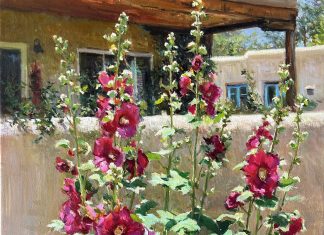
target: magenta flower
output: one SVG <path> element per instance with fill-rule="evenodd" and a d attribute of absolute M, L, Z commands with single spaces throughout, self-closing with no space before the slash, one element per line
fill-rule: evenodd
<path fill-rule="evenodd" d="M 206 111 L 207 115 L 208 115 L 212 117 L 214 117 L 216 115 L 216 111 L 215 107 L 213 103 L 207 103 Z"/>
<path fill-rule="evenodd" d="M 247 150 L 251 150 L 259 147 L 260 143 L 260 140 L 258 136 L 252 136 L 247 142 L 246 144 Z"/>
<path fill-rule="evenodd" d="M 89 233 L 92 226 L 92 222 L 89 218 L 85 217 L 82 217 L 79 212 L 79 210 L 80 206 L 72 201 L 70 200 L 69 200 L 64 203 L 63 204 L 60 211 L 60 218 L 64 224 L 64 229 L 67 234 L 74 234 L 78 233 L 87 234 Z"/>
<path fill-rule="evenodd" d="M 122 79 L 124 80 L 118 80 L 116 83 L 116 88 L 119 90 L 124 90 L 122 91 L 126 93 L 131 96 L 132 96 L 134 91 L 133 85 L 129 84 L 127 84 L 127 79 Z"/>
<path fill-rule="evenodd" d="M 189 87 L 190 89 L 191 79 L 187 76 L 182 76 L 180 79 L 179 85 L 180 87 L 180 92 L 182 96 L 184 96 L 188 93 Z"/>
<path fill-rule="evenodd" d="M 117 208 L 112 212 L 104 217 L 101 217 L 98 222 L 98 223 L 95 227 L 96 235 L 144 235 L 145 233 L 145 229 L 143 225 L 139 223 L 134 221 L 131 217 L 131 212 L 125 207 L 121 209 Z"/>
<path fill-rule="evenodd" d="M 102 71 L 99 75 L 98 79 L 100 83 L 101 84 L 104 91 L 107 92 L 113 89 L 114 88 L 113 85 L 114 85 L 113 82 L 115 78 L 115 76 L 113 75 L 109 76 L 106 71 Z"/>
<path fill-rule="evenodd" d="M 139 109 L 135 104 L 129 103 L 123 103 L 120 107 L 116 109 L 115 113 L 114 118 L 112 121 L 102 124 L 103 129 L 109 134 L 107 135 L 112 135 L 116 130 L 120 135 L 123 138 L 129 138 L 133 137 L 136 133 L 138 124 L 140 119 Z"/>
<path fill-rule="evenodd" d="M 140 176 L 144 174 L 144 172 L 148 165 L 149 161 L 147 157 L 143 151 L 141 150 L 143 149 L 138 149 L 138 155 L 136 161 L 134 160 L 136 159 L 127 159 L 126 162 L 127 166 L 127 170 L 130 174 L 130 177 L 128 178 L 132 179 L 135 175 L 135 170 L 136 172 L 136 176 Z"/>
<path fill-rule="evenodd" d="M 71 170 L 71 168 L 68 162 L 60 157 L 57 157 L 56 160 L 56 168 L 59 172 L 63 173 L 61 172 L 70 172 Z"/>
<path fill-rule="evenodd" d="M 200 70 L 203 63 L 203 59 L 201 55 L 196 55 L 193 60 L 192 63 L 192 69 L 196 72 Z"/>
<path fill-rule="evenodd" d="M 225 208 L 228 210 L 232 210 L 238 208 L 240 206 L 245 205 L 241 202 L 237 201 L 237 199 L 241 194 L 238 192 L 231 192 L 229 196 L 227 198 L 225 202 Z"/>
<path fill-rule="evenodd" d="M 97 100 L 97 105 L 98 109 L 96 113 L 96 117 L 100 119 L 101 119 L 106 116 L 107 112 L 108 111 L 112 109 L 112 108 L 109 102 L 111 100 L 108 98 L 104 98 L 106 97 L 99 96 Z"/>
<path fill-rule="evenodd" d="M 196 105 L 190 105 L 188 106 L 188 110 L 191 114 L 195 115 L 196 111 Z"/>
<path fill-rule="evenodd" d="M 283 230 L 279 230 L 280 235 L 295 235 L 297 234 L 302 230 L 303 226 L 303 219 L 301 218 L 291 218 L 290 221 L 289 230 L 286 232 L 281 231 Z"/>
<path fill-rule="evenodd" d="M 67 234 L 83 233 L 86 234 L 89 232 L 92 225 L 92 221 L 88 218 L 86 217 L 82 217 L 79 212 L 81 200 L 80 195 L 77 191 L 75 187 L 75 180 L 70 178 L 66 178 L 64 184 L 62 191 L 70 198 L 65 202 L 63 203 L 60 212 L 60 218 L 64 224 L 64 229 Z"/>
<path fill-rule="evenodd" d="M 199 89 L 202 94 L 202 98 L 205 100 L 207 104 L 209 103 L 213 104 L 220 98 L 221 94 L 221 88 L 217 86 L 217 85 L 212 82 L 205 82 L 199 86 Z"/>
<path fill-rule="evenodd" d="M 225 146 L 223 142 L 221 140 L 220 136 L 216 134 L 208 138 L 204 138 L 205 142 L 208 146 L 208 151 L 207 149 L 206 154 L 210 159 L 218 161 L 221 161 L 222 158 L 224 153 L 225 153 Z"/>
<path fill-rule="evenodd" d="M 113 144 L 113 139 L 109 137 L 104 136 L 99 138 L 95 141 L 95 143 L 93 153 L 95 157 L 94 162 L 96 166 L 100 168 L 103 172 L 107 172 L 109 168 L 109 163 L 113 163 L 117 166 L 121 166 L 124 162 L 124 155 L 119 148 L 114 147 Z"/>
<path fill-rule="evenodd" d="M 246 176 L 246 181 L 249 186 L 251 192 L 253 192 L 255 197 L 267 196 L 268 198 L 272 197 L 273 193 L 278 185 L 279 176 L 278 173 L 279 160 L 278 156 L 270 153 L 266 153 L 262 150 L 260 150 L 255 154 L 248 156 L 247 161 L 247 165 L 244 166 L 242 170 L 243 170 Z"/>

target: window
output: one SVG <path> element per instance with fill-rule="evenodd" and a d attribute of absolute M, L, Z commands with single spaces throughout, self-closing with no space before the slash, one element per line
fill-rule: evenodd
<path fill-rule="evenodd" d="M 265 106 L 267 107 L 271 107 L 273 105 L 273 101 L 271 100 L 275 97 L 278 97 L 280 93 L 279 88 L 278 82 L 274 82 L 276 83 L 265 83 L 264 88 L 264 98 Z"/>
<path fill-rule="evenodd" d="M 27 45 L 23 43 L 19 43 L 3 42 L 0 41 L 0 96 L 1 101 L 0 106 L 1 108 L 0 113 L 3 114 L 10 113 L 16 109 L 20 103 L 22 97 L 28 97 L 28 87 L 27 64 Z M 25 84 L 24 88 L 23 89 L 22 84 Z"/>
<path fill-rule="evenodd" d="M 227 98 L 231 100 L 235 104 L 237 108 L 241 108 L 246 105 L 247 99 L 247 91 L 248 89 L 246 84 L 238 84 L 234 85 L 227 85 Z"/>
<path fill-rule="evenodd" d="M 114 62 L 114 56 L 107 51 L 94 50 L 88 49 L 78 49 L 79 61 L 79 70 L 81 77 L 81 86 L 87 85 L 88 89 L 81 97 L 81 102 L 83 106 L 88 107 L 83 114 L 88 116 L 90 115 L 94 115 L 94 110 L 96 110 L 96 102 L 97 94 L 96 85 L 97 81 L 98 73 L 103 70 Z M 152 67 L 152 55 L 149 53 L 128 53 L 126 57 L 125 63 L 122 64 L 122 69 L 126 68 L 131 71 L 133 75 L 134 85 L 134 95 L 137 100 L 144 100 L 149 99 L 147 90 L 151 84 L 150 74 Z"/>

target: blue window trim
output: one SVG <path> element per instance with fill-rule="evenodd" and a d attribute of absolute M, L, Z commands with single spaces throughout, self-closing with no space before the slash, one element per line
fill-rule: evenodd
<path fill-rule="evenodd" d="M 240 88 L 242 87 L 246 87 L 246 89 L 248 89 L 247 84 L 241 83 L 243 84 L 227 85 L 226 84 L 227 98 L 230 99 L 231 99 L 231 89 L 233 89 L 233 87 L 236 91 L 236 95 L 235 100 L 236 106 L 237 108 L 241 107 L 241 99 Z"/>
<path fill-rule="evenodd" d="M 271 83 L 265 83 L 264 86 L 264 102 L 266 107 L 270 107 L 272 102 L 272 101 L 268 100 L 268 94 L 269 90 L 268 92 L 269 87 L 275 87 L 276 97 L 279 97 L 280 92 L 279 90 L 279 86 L 278 82 L 275 82 Z"/>

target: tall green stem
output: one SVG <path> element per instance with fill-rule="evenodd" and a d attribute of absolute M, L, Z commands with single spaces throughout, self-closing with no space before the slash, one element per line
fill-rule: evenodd
<path fill-rule="evenodd" d="M 172 90 L 170 90 L 169 91 L 169 95 L 170 113 L 170 126 L 173 130 L 174 126 L 174 122 L 173 118 L 174 112 L 172 104 L 173 100 L 172 99 Z M 166 186 L 165 191 L 164 210 L 169 211 L 170 192 L 170 188 Z M 167 174 L 168 178 L 170 176 L 170 172 L 172 167 L 172 163 L 174 152 L 174 150 L 173 150 L 168 157 Z M 169 73 L 169 85 L 170 89 L 171 89 L 172 85 L 172 72 L 170 68 Z M 173 57 L 174 56 L 170 55 L 169 60 L 169 64 L 171 65 L 173 61 Z M 169 145 L 172 146 L 173 140 L 172 136 L 171 135 Z"/>
<path fill-rule="evenodd" d="M 248 214 L 247 213 L 246 226 L 246 230 L 250 229 L 249 228 L 249 224 L 252 211 L 254 200 L 253 198 L 249 203 Z"/>
<path fill-rule="evenodd" d="M 260 208 L 257 209 L 256 220 L 255 233 L 253 234 L 257 235 L 257 234 L 259 230 L 260 215 L 261 211 L 260 213 Z"/>

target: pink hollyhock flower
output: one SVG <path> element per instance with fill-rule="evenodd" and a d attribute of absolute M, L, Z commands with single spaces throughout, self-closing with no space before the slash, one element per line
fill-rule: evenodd
<path fill-rule="evenodd" d="M 202 98 L 205 100 L 207 104 L 209 103 L 213 104 L 220 98 L 221 94 L 221 88 L 217 86 L 217 85 L 212 82 L 205 82 L 199 86 L 199 89 L 202 94 Z"/>
<path fill-rule="evenodd" d="M 95 143 L 93 153 L 95 157 L 94 162 L 95 165 L 100 168 L 103 172 L 107 172 L 109 168 L 109 164 L 112 163 L 119 167 L 120 166 L 124 163 L 124 155 L 119 148 L 114 147 L 113 144 L 113 139 L 109 137 L 104 136 L 99 138 L 95 141 Z"/>
<path fill-rule="evenodd" d="M 253 136 L 251 137 L 250 137 L 246 144 L 247 150 L 251 150 L 259 147 L 260 143 L 260 140 L 258 136 Z"/>
<path fill-rule="evenodd" d="M 106 116 L 107 113 L 106 112 L 112 109 L 112 108 L 109 102 L 111 100 L 108 98 L 106 98 L 102 96 L 99 96 L 97 100 L 97 105 L 98 109 L 96 113 L 96 117 L 100 119 L 101 119 Z"/>
<path fill-rule="evenodd" d="M 121 89 L 126 93 L 131 96 L 133 95 L 134 90 L 133 85 L 129 84 L 127 84 L 127 79 L 122 79 L 124 80 L 118 80 L 116 83 L 116 85 L 117 89 Z"/>
<path fill-rule="evenodd" d="M 100 83 L 101 84 L 104 91 L 107 92 L 113 89 L 113 82 L 115 78 L 114 75 L 109 76 L 106 71 L 102 71 L 99 75 L 98 79 Z"/>
<path fill-rule="evenodd" d="M 192 69 L 196 72 L 200 70 L 203 63 L 203 59 L 201 55 L 196 55 L 193 60 L 192 63 Z"/>
<path fill-rule="evenodd" d="M 257 129 L 256 134 L 259 138 L 264 137 L 266 139 L 271 140 L 269 141 L 273 140 L 273 138 L 270 132 L 267 128 L 270 124 L 268 121 L 264 121 L 262 126 L 261 126 Z"/>
<path fill-rule="evenodd" d="M 67 155 L 68 154 L 72 159 L 75 155 L 72 149 L 68 149 Z"/>
<path fill-rule="evenodd" d="M 207 115 L 208 115 L 212 117 L 214 117 L 216 115 L 216 111 L 215 107 L 213 103 L 207 103 L 206 111 Z"/>
<path fill-rule="evenodd" d="M 220 136 L 216 134 L 208 138 L 204 138 L 205 142 L 208 146 L 209 149 L 206 151 L 206 155 L 211 159 L 214 160 L 219 161 L 222 159 L 222 155 L 225 151 L 225 146 L 223 142 L 221 141 Z"/>
<path fill-rule="evenodd" d="M 232 210 L 238 208 L 240 206 L 245 205 L 241 202 L 237 201 L 237 198 L 242 194 L 238 192 L 231 192 L 229 196 L 227 198 L 225 202 L 225 208 L 228 210 Z"/>
<path fill-rule="evenodd" d="M 68 234 L 74 234 L 78 233 L 87 234 L 89 233 L 92 226 L 92 220 L 86 217 L 82 217 L 79 212 L 79 208 L 80 208 L 79 204 L 75 204 L 73 201 L 69 200 L 62 205 L 60 212 L 60 218 L 64 224 L 64 229 L 67 235 Z"/>
<path fill-rule="evenodd" d="M 96 235 L 143 235 L 145 234 L 145 230 L 144 226 L 140 223 L 134 221 L 131 217 L 131 212 L 125 207 L 121 209 L 118 208 L 106 216 L 99 219 L 98 223 L 95 227 Z"/>
<path fill-rule="evenodd" d="M 71 168 L 68 162 L 60 157 L 57 157 L 56 160 L 56 168 L 59 172 L 63 173 L 61 172 L 70 172 L 71 170 Z"/>
<path fill-rule="evenodd" d="M 188 92 L 191 82 L 191 79 L 187 76 L 182 76 L 180 79 L 179 85 L 180 87 L 180 92 L 182 96 L 185 96 Z"/>
<path fill-rule="evenodd" d="M 65 178 L 64 183 L 62 190 L 69 198 L 72 202 L 72 203 L 76 204 L 80 204 L 81 202 L 80 194 L 77 191 L 75 187 L 75 180 L 70 178 Z"/>
<path fill-rule="evenodd" d="M 111 135 L 117 130 L 117 131 L 123 139 L 124 138 L 130 138 L 134 136 L 136 134 L 137 128 L 140 118 L 139 108 L 134 104 L 130 103 L 123 103 L 120 107 L 116 109 L 115 113 L 114 118 L 112 121 L 102 124 L 103 129 L 106 131 Z"/>
<path fill-rule="evenodd" d="M 215 83 L 217 79 L 217 74 L 212 72 L 208 74 L 208 76 L 210 81 Z"/>
<path fill-rule="evenodd" d="M 243 170 L 246 176 L 246 181 L 249 186 L 251 192 L 253 192 L 255 197 L 266 196 L 269 198 L 271 198 L 278 184 L 279 177 L 278 173 L 279 159 L 277 155 L 272 154 L 263 152 L 265 150 L 259 150 L 256 154 L 250 155 L 247 160 L 247 165 L 244 166 L 242 170 Z"/>
<path fill-rule="evenodd" d="M 130 174 L 130 179 L 132 179 L 134 177 L 135 173 L 135 167 L 136 169 L 136 175 L 139 176 L 143 175 L 146 168 L 147 168 L 149 161 L 147 157 L 143 151 L 141 150 L 143 149 L 138 149 L 138 155 L 136 161 L 136 165 L 135 163 L 135 159 L 130 160 L 126 160 L 127 165 L 127 169 Z"/>
<path fill-rule="evenodd" d="M 196 112 L 196 105 L 189 105 L 188 107 L 188 111 L 192 114 L 194 115 Z"/>
<path fill-rule="evenodd" d="M 282 232 L 284 231 L 279 230 L 280 235 L 295 235 L 301 231 L 303 227 L 303 219 L 301 218 L 291 218 L 289 228 L 290 229 L 286 232 Z"/>

